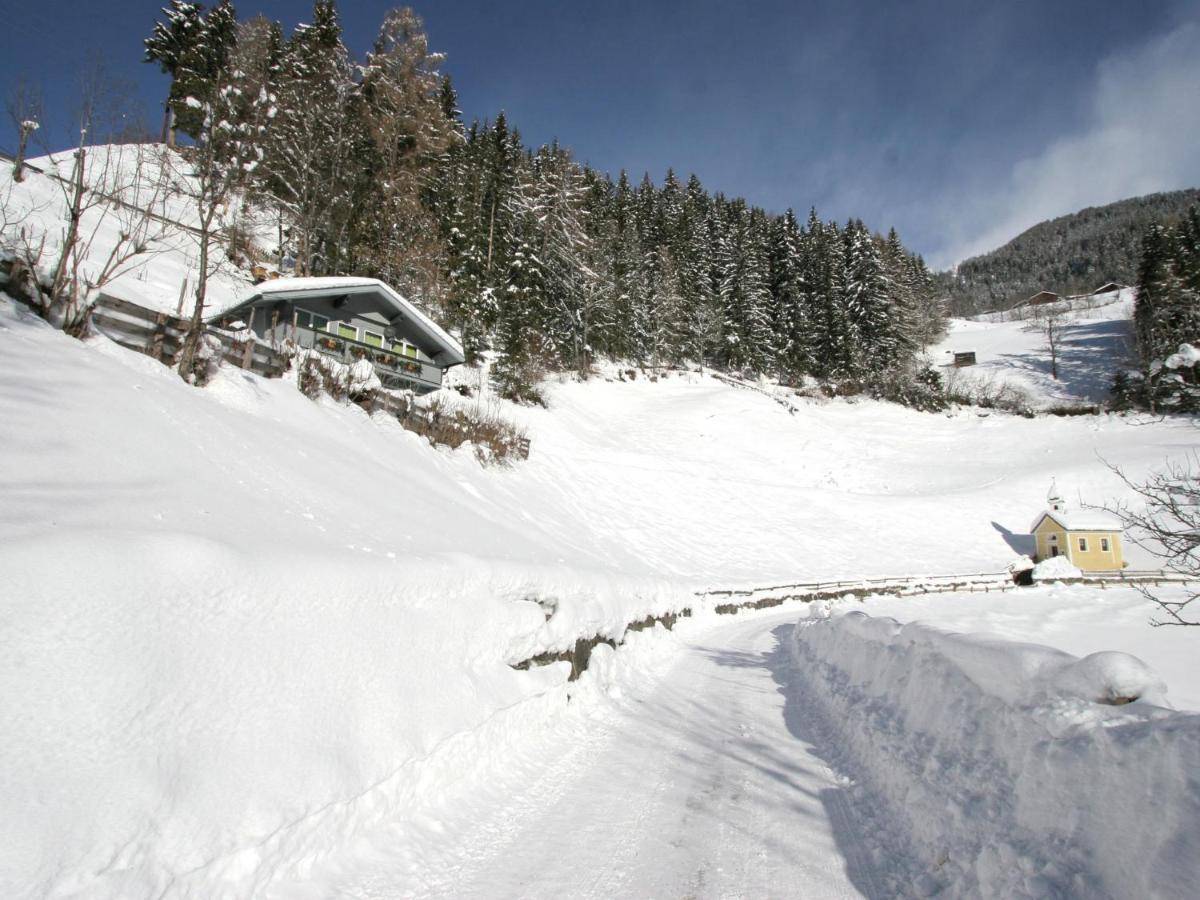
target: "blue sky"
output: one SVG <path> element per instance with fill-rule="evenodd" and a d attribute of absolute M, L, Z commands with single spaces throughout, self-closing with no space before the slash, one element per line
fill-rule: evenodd
<path fill-rule="evenodd" d="M 895 225 L 908 245 L 939 266 L 993 248 L 1043 218 L 1149 191 L 1200 186 L 1200 0 L 1105 0 L 850 2 L 543 2 L 480 3 L 463 0 L 417 0 L 434 48 L 444 51 L 467 118 L 491 116 L 502 108 L 532 144 L 557 137 L 582 159 L 610 172 L 699 174 L 708 187 L 778 211 L 815 205 L 824 218 L 860 217 L 879 231 Z M 47 98 L 46 135 L 54 147 L 68 143 L 80 72 L 98 58 L 151 128 L 156 129 L 167 79 L 141 60 L 141 43 L 157 15 L 161 0 L 0 2 L 8 45 L 0 56 L 0 81 L 7 91 L 22 75 L 40 84 Z M 388 3 L 341 2 L 347 44 L 359 55 L 368 48 Z M 243 0 L 236 5 L 243 18 L 261 12 L 290 26 L 309 17 L 311 3 Z M 0 143 L 11 150 L 14 130 L 4 122 Z"/>

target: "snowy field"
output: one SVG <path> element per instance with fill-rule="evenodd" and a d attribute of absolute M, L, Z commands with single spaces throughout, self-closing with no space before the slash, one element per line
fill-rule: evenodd
<path fill-rule="evenodd" d="M 927 354 L 951 383 L 993 391 L 1004 389 L 1022 396 L 1035 408 L 1060 404 L 1103 403 L 1108 397 L 1117 363 L 1129 364 L 1135 358 L 1131 320 L 1135 291 L 1127 289 L 1089 301 L 1055 305 L 1054 323 L 1058 331 L 1057 379 L 1052 377 L 1051 355 L 1047 345 L 1045 309 L 1032 311 L 1030 318 L 998 321 L 995 313 L 968 319 L 951 319 L 947 334 Z M 956 369 L 945 366 L 954 352 L 975 351 L 978 365 Z"/>
<path fill-rule="evenodd" d="M 551 385 L 548 409 L 505 410 L 530 428 L 533 455 L 516 467 L 482 469 L 469 451 L 439 452 L 393 423 L 350 406 L 308 401 L 289 380 L 267 381 L 229 368 L 206 390 L 191 389 L 161 365 L 102 340 L 75 342 L 6 303 L 0 315 L 0 407 L 11 424 L 0 487 L 0 553 L 5 571 L 0 676 L 9 727 L 0 738 L 4 806 L 2 886 L 8 896 L 192 894 L 236 896 L 306 883 L 320 861 L 396 822 L 401 809 L 428 808 L 437 822 L 466 755 L 487 777 L 527 740 L 560 740 L 568 695 L 607 696 L 651 674 L 626 647 L 620 677 L 599 672 L 568 688 L 562 666 L 516 673 L 506 664 L 598 632 L 619 637 L 625 621 L 696 604 L 694 588 L 820 578 L 1000 570 L 1015 553 L 1052 476 L 1094 502 L 1124 497 L 1102 459 L 1141 473 L 1195 445 L 1192 425 L 1111 417 L 1029 420 L 997 414 L 925 415 L 874 402 L 807 404 L 794 416 L 765 397 L 694 375 Z M 1115 621 L 1109 598 L 1044 588 L 1018 594 L 910 602 L 949 627 L 975 629 L 962 610 L 979 609 L 978 626 L 1004 632 L 1004 608 L 1026 602 L 1046 613 L 1013 618 L 1007 635 L 1050 642 L 1045 622 L 1094 636 L 1073 649 L 1129 649 L 1164 671 L 1169 697 L 1186 698 L 1197 673 L 1168 632 L 1148 628 L 1148 611 L 1125 607 Z M 666 636 L 649 653 L 682 654 Z"/>

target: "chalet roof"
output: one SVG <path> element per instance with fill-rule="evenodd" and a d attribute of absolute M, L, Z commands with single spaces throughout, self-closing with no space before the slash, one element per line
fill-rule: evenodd
<path fill-rule="evenodd" d="M 256 285 L 253 293 L 217 314 L 214 318 L 226 318 L 232 313 L 257 307 L 272 306 L 281 301 L 299 303 L 307 310 L 337 320 L 342 320 L 372 312 L 381 314 L 389 324 L 411 334 L 410 339 L 435 362 L 445 367 L 464 363 L 465 357 L 461 345 L 443 329 L 408 300 L 379 279 L 348 277 L 310 277 L 306 278 L 280 278 Z"/>
<path fill-rule="evenodd" d="M 1068 532 L 1121 532 L 1123 523 L 1115 516 L 1102 510 L 1083 509 L 1085 510 L 1067 512 L 1050 510 L 1043 511 L 1036 517 L 1030 528 L 1031 533 L 1037 529 L 1045 518 L 1049 518 Z"/>
<path fill-rule="evenodd" d="M 1125 289 L 1128 286 L 1115 282 L 1108 282 L 1098 287 L 1092 291 L 1092 295 L 1097 295 L 1115 292 Z"/>

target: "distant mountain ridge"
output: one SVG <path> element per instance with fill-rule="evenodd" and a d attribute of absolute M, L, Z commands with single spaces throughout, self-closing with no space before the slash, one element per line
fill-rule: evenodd
<path fill-rule="evenodd" d="M 938 273 L 938 284 L 950 298 L 950 314 L 965 315 L 1005 308 L 1044 289 L 1062 294 L 1087 293 L 1109 280 L 1132 285 L 1135 281 L 1143 236 L 1148 226 L 1156 222 L 1169 223 L 1179 218 L 1188 208 L 1200 202 L 1200 189 L 1191 189 L 1151 194 L 1092 208 L 1039 223 L 991 253 L 971 258 L 960 264 L 956 273 Z"/>

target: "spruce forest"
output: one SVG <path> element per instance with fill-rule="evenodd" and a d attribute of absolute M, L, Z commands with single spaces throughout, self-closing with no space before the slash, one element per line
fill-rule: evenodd
<path fill-rule="evenodd" d="M 1192 189 L 1146 195 L 1080 211 L 1036 224 L 996 250 L 961 262 L 954 271 L 936 274 L 941 296 L 948 297 L 950 315 L 965 316 L 1007 308 L 1045 289 L 1064 295 L 1084 294 L 1109 281 L 1132 285 L 1138 272 L 1144 234 L 1153 225 L 1177 222 L 1200 198 L 1200 190 Z"/>
<path fill-rule="evenodd" d="M 1171 225 L 1154 224 L 1148 229 L 1142 242 L 1142 254 L 1138 269 L 1137 294 L 1133 318 L 1135 337 L 1141 365 L 1138 371 L 1117 372 L 1113 392 L 1115 404 L 1193 413 L 1200 410 L 1200 356 L 1195 347 L 1200 331 L 1200 206 L 1194 206 Z"/>
<path fill-rule="evenodd" d="M 316 0 L 311 21 L 285 38 L 281 25 L 261 17 L 240 21 L 230 0 L 211 7 L 173 0 L 145 42 L 147 59 L 171 77 L 166 130 L 188 136 L 181 151 L 225 169 L 252 202 L 280 211 L 280 258 L 294 258 L 296 275 L 358 275 L 382 278 L 425 306 L 460 335 L 470 361 L 489 350 L 494 356 L 493 375 L 502 394 L 517 399 L 536 399 L 536 382 L 547 370 L 587 371 L 595 357 L 616 358 L 647 366 L 692 362 L 750 375 L 767 374 L 789 384 L 812 377 L 852 391 L 912 380 L 917 353 L 942 329 L 942 315 L 925 262 L 905 249 L 894 231 L 882 238 L 855 219 L 841 226 L 810 213 L 802 224 L 791 211 L 779 215 L 708 190 L 695 176 L 683 180 L 669 170 L 661 184 L 593 170 L 556 142 L 531 149 L 501 111 L 488 121 L 463 123 L 452 83 L 411 9 L 387 13 L 371 53 L 357 62 L 342 42 L 335 0 Z"/>

